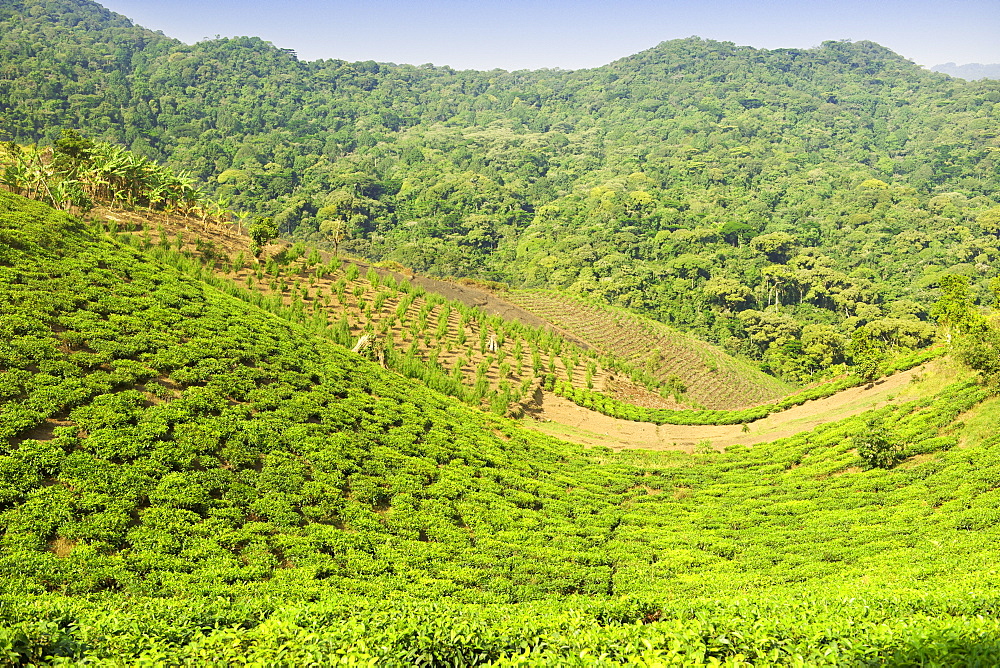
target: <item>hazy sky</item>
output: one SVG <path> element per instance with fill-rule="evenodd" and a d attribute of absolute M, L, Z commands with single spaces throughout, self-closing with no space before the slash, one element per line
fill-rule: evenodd
<path fill-rule="evenodd" d="M 614 3 L 597 0 L 484 0 L 480 2 L 457 0 L 292 0 L 262 2 L 258 0 L 104 0 L 100 3 L 145 27 L 189 43 L 216 36 L 254 35 L 296 52 L 301 60 L 332 58 L 416 64 L 431 63 L 462 69 L 584 68 L 598 66 L 651 47 L 659 42 L 693 35 L 762 48 L 809 48 L 827 40 L 873 40 L 926 67 L 948 62 L 1000 63 L 1000 0 L 728 0 L 620 0 Z"/>

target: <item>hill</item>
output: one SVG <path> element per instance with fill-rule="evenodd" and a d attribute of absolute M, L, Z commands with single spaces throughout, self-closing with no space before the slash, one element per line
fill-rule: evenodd
<path fill-rule="evenodd" d="M 989 64 L 971 63 L 959 65 L 953 62 L 936 65 L 930 68 L 932 71 L 945 73 L 951 76 L 969 80 L 986 79 L 1000 79 L 1000 64 Z"/>
<path fill-rule="evenodd" d="M 526 290 L 510 293 L 511 300 L 559 327 L 609 358 L 629 363 L 663 388 L 659 393 L 653 393 L 624 379 L 610 378 L 601 383 L 600 390 L 634 404 L 653 407 L 676 407 L 677 400 L 714 409 L 735 409 L 762 404 L 790 393 L 793 387 L 761 372 L 748 362 L 734 358 L 713 347 L 655 321 L 621 309 L 615 309 L 558 293 Z M 676 399 L 672 405 L 667 398 Z"/>
<path fill-rule="evenodd" d="M 0 145 L 2 186 L 63 210 L 0 190 L 0 663 L 187 665 L 995 665 L 1000 663 L 1000 590 L 994 582 L 1000 526 L 1000 321 L 1000 210 L 994 122 L 1000 97 L 996 82 L 964 82 L 929 73 L 874 43 L 829 42 L 810 50 L 762 50 L 693 38 L 671 42 L 590 71 L 489 73 L 377 63 L 305 62 L 255 37 L 185 44 L 143 29 L 87 0 L 11 0 L 0 3 L 0 129 L 19 142 Z M 541 385 L 606 413 L 574 428 L 496 415 Z M 813 401 L 896 365 L 895 354 L 912 360 L 944 355 L 925 368 Z M 721 407 L 723 394 L 735 404 L 770 402 L 744 411 L 670 410 L 679 401 Z M 775 402 L 791 383 L 836 379 Z M 705 342 L 755 359 L 768 376 Z"/>
<path fill-rule="evenodd" d="M 4 657 L 15 662 L 118 660 L 167 663 L 212 660 L 301 662 L 318 655 L 382 663 L 561 664 L 582 652 L 605 653 L 609 661 L 724 661 L 832 663 L 942 661 L 993 662 L 1000 653 L 1000 628 L 995 621 L 997 593 L 982 572 L 994 561 L 997 402 L 962 369 L 899 402 L 769 444 L 687 454 L 587 450 L 529 432 L 401 379 L 338 346 L 159 262 L 148 252 L 38 203 L 0 192 L 0 366 L 0 537 Z"/>
<path fill-rule="evenodd" d="M 404 380 L 296 326 L 217 291 L 47 208 L 0 192 L 3 220 L 3 398 L 0 433 L 7 446 L 3 459 L 3 566 L 15 591 L 179 593 L 268 580 L 294 589 L 310 582 L 328 587 L 341 579 L 357 592 L 380 579 L 406 581 L 409 563 L 441 560 L 442 577 L 420 578 L 429 593 L 446 594 L 460 581 L 485 594 L 495 562 L 481 562 L 488 544 L 517 540 L 499 552 L 524 554 L 524 536 L 502 538 L 508 522 L 475 528 L 490 517 L 548 514 L 532 494 L 545 461 L 570 457 L 585 467 L 597 463 L 578 449 L 530 435 Z M 519 585 L 505 577 L 494 595 L 520 597 Z M 537 535 L 547 552 L 563 542 Z M 554 583 L 550 578 L 529 577 L 544 591 Z M 467 553 L 466 565 L 446 555 L 456 549 Z M 391 541 L 372 543 L 372 531 Z M 573 537 L 574 554 L 583 546 Z"/>
<path fill-rule="evenodd" d="M 391 260 L 422 273 L 502 280 L 517 288 L 559 289 L 643 313 L 761 362 L 788 381 L 800 381 L 845 357 L 844 345 L 858 327 L 908 348 L 927 344 L 927 318 L 939 277 L 954 272 L 971 278 L 978 298 L 987 305 L 999 251 L 997 139 L 990 128 L 1000 92 L 995 81 L 965 82 L 925 70 L 873 42 L 827 42 L 816 48 L 766 50 L 693 38 L 672 41 L 599 68 L 569 72 L 481 72 L 369 62 L 303 61 L 256 38 L 210 40 L 190 46 L 144 30 L 90 2 L 23 0 L 5 4 L 0 31 L 0 124 L 14 140 L 54 142 L 61 127 L 75 127 L 184 170 L 233 210 L 272 217 L 287 238 L 341 249 L 374 261 Z"/>
<path fill-rule="evenodd" d="M 704 400 L 719 408 L 756 404 L 779 395 L 788 388 L 720 351 L 642 317 L 622 312 L 604 321 L 594 314 L 611 314 L 608 309 L 587 310 L 564 302 L 560 318 L 523 308 L 503 285 L 464 280 L 456 282 L 423 277 L 391 263 L 383 267 L 285 242 L 263 247 L 265 223 L 253 225 L 249 235 L 226 219 L 226 212 L 194 191 L 183 177 L 107 143 L 94 143 L 74 132 L 64 132 L 53 150 L 7 145 L 0 149 L 0 165 L 13 188 L 64 209 L 83 211 L 107 230 L 128 232 L 130 244 L 156 252 L 158 257 L 190 275 L 344 345 L 384 366 L 472 404 L 517 416 L 538 403 L 545 390 L 585 392 L 588 397 L 643 404 L 673 411 Z M 631 326 L 654 333 L 649 350 L 634 356 L 627 347 L 605 345 L 619 336 L 623 320 Z M 581 313 L 598 327 L 590 329 L 589 342 L 567 330 Z M 591 336 L 604 330 L 601 340 Z"/>
<path fill-rule="evenodd" d="M 689 366 L 672 365 L 670 375 L 639 360 L 578 335 L 575 329 L 533 303 L 526 309 L 518 305 L 523 298 L 470 281 L 462 283 L 432 279 L 399 268 L 383 267 L 283 243 L 272 244 L 256 259 L 251 256 L 251 240 L 226 226 L 203 225 L 182 216 L 99 208 L 89 216 L 133 236 L 136 244 L 156 247 L 166 260 L 201 279 L 210 275 L 232 293 L 310 328 L 398 373 L 419 379 L 434 389 L 501 413 L 519 414 L 537 400 L 536 394 L 558 381 L 574 387 L 593 389 L 620 400 L 676 408 L 704 399 L 719 407 L 732 408 L 749 403 L 739 392 L 709 397 Z M 648 321 L 663 336 L 669 336 L 674 343 L 661 351 L 661 361 L 709 355 L 713 363 L 722 362 L 731 388 L 744 389 L 740 384 L 746 374 L 746 388 L 757 403 L 780 396 L 788 388 L 710 346 Z M 629 314 L 634 323 L 644 322 L 641 317 Z M 681 386 L 691 381 L 694 391 Z M 606 336 L 617 336 L 613 328 Z"/>

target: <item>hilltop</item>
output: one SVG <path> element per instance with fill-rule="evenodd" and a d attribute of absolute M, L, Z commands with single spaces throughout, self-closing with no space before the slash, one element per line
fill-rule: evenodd
<path fill-rule="evenodd" d="M 804 382 L 828 366 L 850 361 L 849 340 L 858 329 L 911 349 L 929 343 L 928 314 L 939 278 L 952 272 L 968 276 L 981 303 L 988 304 L 999 251 L 997 139 L 989 129 L 999 94 L 996 81 L 967 82 L 927 71 L 873 42 L 826 42 L 813 49 L 761 49 L 695 38 L 671 41 L 598 68 L 577 71 L 485 72 L 337 60 L 306 62 L 255 37 L 209 40 L 190 46 L 144 30 L 90 2 L 24 0 L 6 5 L 0 27 L 0 124 L 17 142 L 54 142 L 61 128 L 74 127 L 190 173 L 203 188 L 234 211 L 273 219 L 284 237 L 378 261 L 393 261 L 424 274 L 506 282 L 515 288 L 559 290 L 641 313 L 759 362 L 787 382 Z"/>

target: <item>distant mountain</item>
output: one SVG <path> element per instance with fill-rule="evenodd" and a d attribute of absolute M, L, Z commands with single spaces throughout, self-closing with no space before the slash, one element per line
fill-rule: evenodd
<path fill-rule="evenodd" d="M 0 1 L 0 140 L 51 145 L 69 127 L 185 172 L 208 194 L 251 216 L 271 217 L 286 239 L 333 248 L 336 230 L 338 250 L 435 276 L 464 276 L 508 282 L 514 288 L 560 290 L 643 313 L 737 353 L 760 359 L 774 373 L 795 381 L 840 361 L 853 332 L 863 326 L 887 342 L 918 348 L 928 342 L 927 322 L 941 276 L 954 272 L 971 278 L 978 299 L 989 302 L 1000 252 L 994 209 L 1000 209 L 1000 144 L 990 120 L 1000 88 L 998 81 L 966 81 L 926 70 L 874 42 L 827 41 L 813 49 L 761 49 L 695 38 L 673 40 L 597 68 L 573 71 L 495 72 L 334 60 L 305 62 L 257 37 L 241 37 L 182 44 L 85 0 Z"/>
<path fill-rule="evenodd" d="M 968 80 L 991 79 L 1000 79 L 1000 64 L 987 64 L 973 63 L 958 65 L 953 62 L 936 65 L 930 68 L 932 71 L 944 73 L 952 76 Z"/>

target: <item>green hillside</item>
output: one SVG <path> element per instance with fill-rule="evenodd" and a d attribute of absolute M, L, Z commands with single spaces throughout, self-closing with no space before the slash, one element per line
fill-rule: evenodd
<path fill-rule="evenodd" d="M 553 484 L 543 472 L 569 456 L 574 467 L 594 467 L 593 457 L 559 444 L 539 440 L 391 374 L 284 321 L 183 276 L 36 204 L 1 194 L 4 210 L 4 374 L 0 434 L 10 446 L 4 460 L 6 572 L 21 575 L 20 591 L 175 593 L 279 578 L 295 589 L 298 583 L 351 583 L 346 589 L 413 589 L 405 583 L 419 572 L 417 588 L 439 596 L 467 587 L 505 598 L 533 597 L 564 587 L 602 588 L 607 577 L 593 564 L 569 566 L 577 579 L 569 585 L 541 572 L 512 582 L 499 564 L 513 553 L 528 556 L 534 542 L 542 552 L 529 560 L 547 570 L 545 554 L 562 553 L 566 565 L 604 537 L 569 528 L 567 509 L 546 508 L 536 495 Z M 556 524 L 534 541 L 504 534 L 522 522 L 544 528 L 549 515 Z M 582 489 L 560 502 L 586 506 L 597 492 Z M 491 571 L 503 575 L 497 589 L 489 584 Z"/>
<path fill-rule="evenodd" d="M 503 72 L 332 60 L 309 62 L 254 37 L 185 44 L 140 27 L 88 0 L 0 0 L 0 533 L 0 665 L 731 666 L 993 666 L 1000 660 L 1000 302 L 1000 81 L 965 82 L 925 70 L 873 42 L 826 42 L 816 48 L 764 50 L 693 38 L 677 40 L 591 70 Z M 420 286 L 427 276 L 469 278 L 471 300 L 453 302 Z M 514 421 L 518 400 L 552 396 L 573 421 L 545 423 L 555 409 Z M 479 307 L 492 299 L 522 320 L 506 320 Z M 593 448 L 558 440 L 586 432 Z"/>
<path fill-rule="evenodd" d="M 992 616 L 998 601 L 988 573 L 996 561 L 997 400 L 969 378 L 908 402 L 771 444 L 696 455 L 588 450 L 549 439 L 425 390 L 286 322 L 163 266 L 133 247 L 38 203 L 0 192 L 0 328 L 0 433 L 7 444 L 0 460 L 0 567 L 3 571 L 0 648 L 12 663 L 105 658 L 120 661 L 302 664 L 310 656 L 406 664 L 544 664 L 679 661 L 688 664 L 914 662 L 918 657 L 991 663 L 1000 653 L 1000 629 Z"/>
<path fill-rule="evenodd" d="M 532 403 L 535 390 L 565 383 L 626 401 L 673 408 L 689 404 L 728 408 L 760 404 L 794 391 L 794 387 L 759 371 L 750 361 L 736 359 L 714 347 L 641 315 L 564 298 L 562 294 L 490 289 L 489 285 L 432 281 L 418 275 L 308 250 L 303 244 L 270 247 L 257 263 L 250 261 L 252 242 L 224 227 L 195 227 L 188 218 L 136 211 L 98 211 L 130 231 L 147 245 L 156 237 L 161 250 L 189 269 L 212 271 L 243 299 L 260 304 L 270 298 L 279 311 L 348 347 L 368 336 L 363 354 L 390 369 L 421 380 L 434 389 L 502 414 L 511 410 L 511 402 Z"/>
<path fill-rule="evenodd" d="M 605 379 L 599 389 L 605 394 L 622 396 L 627 401 L 655 407 L 669 406 L 663 395 L 670 395 L 677 400 L 713 408 L 733 409 L 761 404 L 793 392 L 793 386 L 766 375 L 749 362 L 725 354 L 717 348 L 643 316 L 551 291 L 524 290 L 511 293 L 509 299 L 573 335 L 610 358 L 629 363 L 662 386 L 661 396 L 641 392 L 642 388 L 622 387 L 624 379 Z"/>
<path fill-rule="evenodd" d="M 996 121 L 1000 102 L 1000 82 L 966 82 L 930 72 L 872 42 L 826 42 L 813 49 L 766 50 L 694 38 L 672 41 L 598 68 L 577 71 L 485 72 L 371 62 L 299 61 L 294 54 L 252 37 L 209 40 L 190 45 L 147 31 L 89 1 L 19 0 L 0 7 L 0 128 L 14 141 L 51 143 L 69 126 L 189 173 L 235 212 L 272 217 L 285 236 L 442 276 L 468 276 L 505 281 L 517 287 L 559 289 L 644 313 L 764 363 L 771 372 L 795 382 L 851 356 L 846 343 L 858 328 L 909 349 L 928 344 L 928 314 L 940 276 L 955 272 L 971 278 L 977 299 L 988 305 L 1000 247 Z"/>

